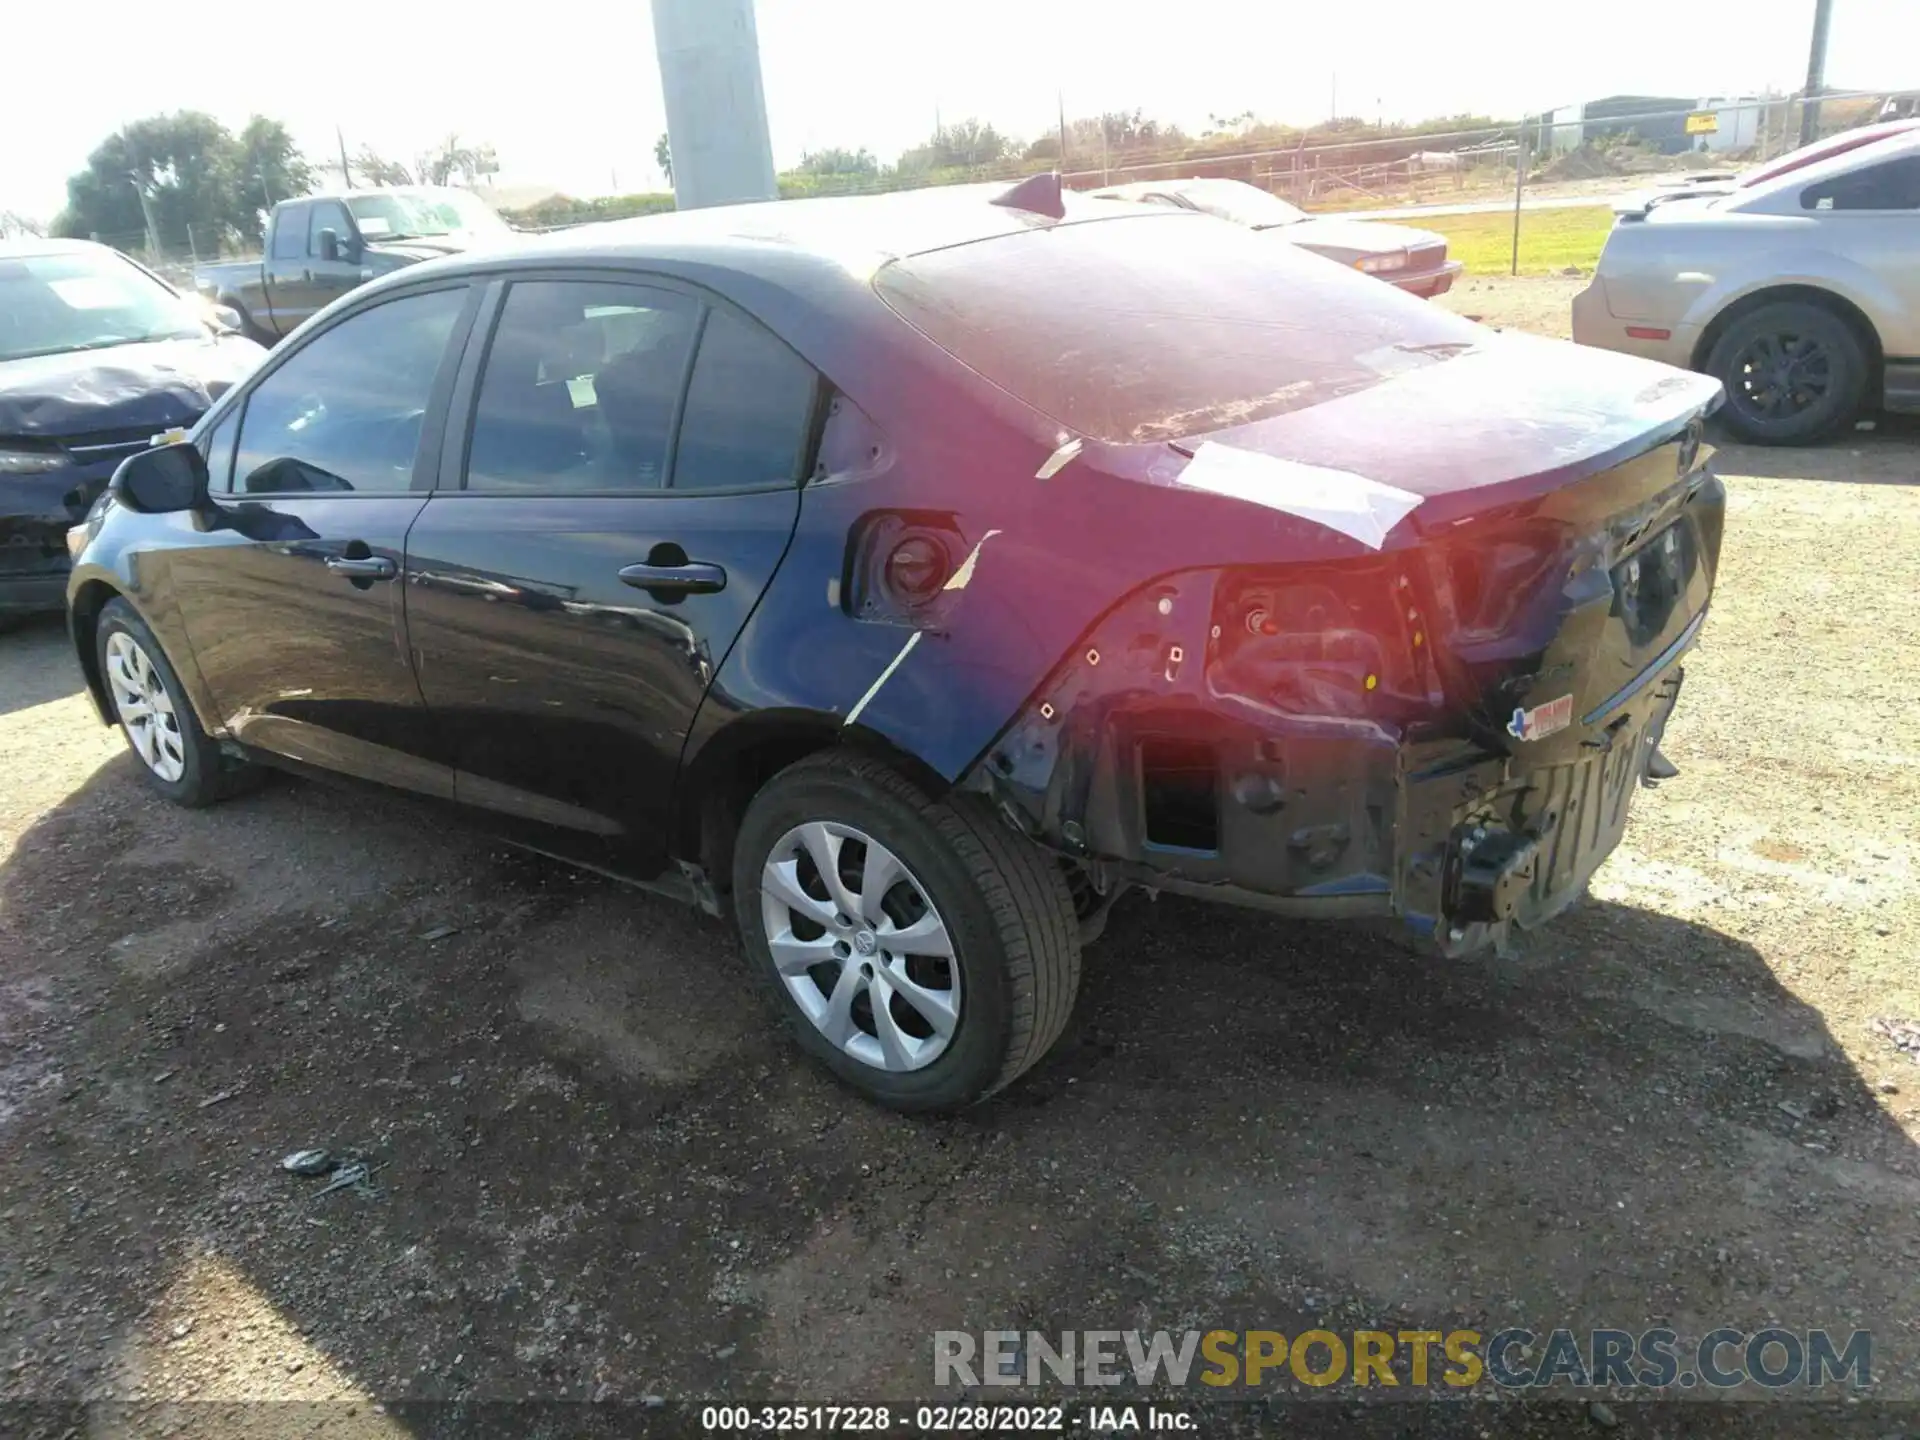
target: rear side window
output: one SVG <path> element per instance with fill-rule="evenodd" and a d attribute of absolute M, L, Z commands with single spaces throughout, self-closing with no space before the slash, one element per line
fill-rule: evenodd
<path fill-rule="evenodd" d="M 1850 174 L 1836 176 L 1807 187 L 1801 194 L 1801 208 L 1808 210 L 1920 210 L 1920 154 L 1866 167 Z"/>
<path fill-rule="evenodd" d="M 273 226 L 272 257 L 278 259 L 302 258 L 306 253 L 309 206 L 283 207 Z"/>
<path fill-rule="evenodd" d="M 700 305 L 685 294 L 636 284 L 600 281 L 517 282 L 509 291 L 488 352 L 474 415 L 466 482 L 469 490 L 500 492 L 558 492 L 648 490 L 664 486 L 675 414 L 685 382 Z"/>
<path fill-rule="evenodd" d="M 817 377 L 809 365 L 762 326 L 728 310 L 713 308 L 704 327 L 685 408 L 673 472 L 675 490 L 752 488 L 797 483 L 811 432 Z"/>
<path fill-rule="evenodd" d="M 1268 234 L 1202 216 L 1145 213 L 1128 218 L 1057 225 L 921 254 L 883 266 L 873 283 L 888 305 L 965 365 L 1074 431 L 1112 443 L 1163 441 L 1224 429 L 1369 388 L 1397 372 L 1443 361 L 1475 345 L 1481 332 L 1470 322 Z"/>

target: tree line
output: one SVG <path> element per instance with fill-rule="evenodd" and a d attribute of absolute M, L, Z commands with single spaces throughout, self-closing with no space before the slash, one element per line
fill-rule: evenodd
<path fill-rule="evenodd" d="M 234 244 L 259 244 L 265 212 L 277 200 L 309 191 L 315 173 L 281 122 L 255 115 L 236 135 L 211 116 L 192 110 L 134 121 L 101 142 L 89 156 L 85 168 L 67 180 L 67 204 L 53 222 L 54 235 L 75 238 L 99 237 L 122 245 L 135 236 L 149 236 L 163 248 L 215 253 Z"/>
<path fill-rule="evenodd" d="M 1028 142 L 973 116 L 938 125 L 933 135 L 887 164 L 866 149 L 829 148 L 806 153 L 798 165 L 777 175 L 781 198 L 884 191 L 1012 176 L 1052 167 L 1073 173 L 1122 171 L 1149 164 L 1191 168 L 1191 173 L 1230 174 L 1250 179 L 1252 167 L 1229 157 L 1335 143 L 1343 145 L 1342 164 L 1363 165 L 1403 159 L 1431 136 L 1496 128 L 1496 122 L 1485 116 L 1456 115 L 1410 124 L 1381 124 L 1345 116 L 1305 128 L 1262 122 L 1249 111 L 1230 116 L 1212 116 L 1197 136 L 1135 108 L 1071 120 Z M 560 194 L 508 214 L 518 224 L 539 227 L 636 216 L 673 209 L 673 196 L 664 192 L 644 192 L 584 200 Z M 655 144 L 655 159 L 671 185 L 671 151 L 664 133 Z"/>
<path fill-rule="evenodd" d="M 1380 125 L 1345 116 L 1304 129 L 1261 122 L 1254 115 L 1212 116 L 1197 136 L 1135 108 L 1073 120 L 1026 141 L 972 116 L 944 124 L 888 165 L 866 149 L 828 148 L 811 152 L 778 179 L 783 198 L 905 188 L 1015 174 L 1038 168 L 1111 172 L 1147 164 L 1225 166 L 1235 154 L 1338 142 L 1355 147 L 1343 153 L 1345 163 L 1366 164 L 1401 158 L 1429 134 L 1494 127 L 1486 116 L 1451 116 L 1411 125 Z M 255 115 L 236 134 L 202 111 L 180 111 L 132 122 L 101 142 L 67 184 L 67 204 L 51 226 L 54 235 L 101 238 L 135 248 L 150 240 L 165 252 L 210 254 L 260 246 L 267 213 L 278 200 L 311 192 L 319 174 L 280 121 Z M 492 148 L 449 135 L 408 164 L 363 147 L 347 162 L 353 180 L 368 185 L 472 183 L 494 169 Z M 540 225 L 641 214 L 673 207 L 671 195 L 655 192 L 583 201 L 560 195 L 508 216 L 521 224 Z M 655 160 L 671 184 L 671 153 L 664 134 L 655 145 Z"/>
<path fill-rule="evenodd" d="M 311 193 L 320 175 L 280 121 L 255 115 L 235 134 L 205 112 L 180 111 L 135 121 L 104 139 L 67 183 L 67 203 L 51 225 L 53 235 L 71 238 L 99 237 L 122 247 L 208 255 L 262 245 L 266 216 L 279 200 Z M 407 165 L 387 158 L 365 145 L 348 161 L 355 183 L 371 186 L 473 182 L 494 168 L 492 147 L 465 143 L 454 133 Z"/>

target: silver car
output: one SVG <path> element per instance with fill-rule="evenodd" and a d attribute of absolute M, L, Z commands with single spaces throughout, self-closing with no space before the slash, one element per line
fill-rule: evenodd
<path fill-rule="evenodd" d="M 1791 156 L 1714 193 L 1678 189 L 1622 201 L 1591 285 L 1573 300 L 1572 336 L 1581 343 L 1634 354 L 1715 375 L 1727 388 L 1722 420 L 1737 437 L 1758 443 L 1805 444 L 1833 436 L 1868 408 L 1920 414 L 1920 133 L 1907 131 L 1835 152 L 1829 140 L 1803 164 Z"/>
<path fill-rule="evenodd" d="M 1283 240 L 1379 278 L 1413 294 L 1429 298 L 1447 292 L 1463 268 L 1461 262 L 1448 259 L 1446 237 L 1405 225 L 1311 215 L 1255 185 L 1229 179 L 1198 178 L 1125 184 L 1092 192 L 1096 197 L 1162 205 L 1204 212 L 1260 231 L 1273 231 Z"/>

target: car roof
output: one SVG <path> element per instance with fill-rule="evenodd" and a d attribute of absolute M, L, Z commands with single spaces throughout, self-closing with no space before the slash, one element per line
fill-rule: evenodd
<path fill-rule="evenodd" d="M 1875 123 L 1836 133 L 1790 152 L 1740 177 L 1738 184 L 1743 188 L 1749 188 L 1841 154 L 1875 144 L 1885 139 L 1920 132 L 1920 116 Z"/>
<path fill-rule="evenodd" d="M 1141 181 L 1106 187 L 1090 193 L 1097 198 L 1130 199 L 1151 194 L 1177 190 L 1184 182 L 1170 179 L 1162 181 Z"/>
<path fill-rule="evenodd" d="M 800 266 L 831 267 L 864 276 L 894 260 L 1035 229 L 1101 220 L 1138 218 L 1155 212 L 1062 190 L 1063 218 L 991 203 L 1009 189 L 1003 182 L 867 195 L 760 202 L 663 213 L 502 240 L 476 252 L 427 263 L 437 271 L 590 260 L 706 259 L 751 273 Z"/>
<path fill-rule="evenodd" d="M 110 247 L 88 240 L 41 237 L 24 237 L 11 240 L 0 240 L 0 258 L 24 258 L 33 256 L 110 251 Z"/>
<path fill-rule="evenodd" d="M 1892 159 L 1920 153 L 1920 129 L 1906 129 L 1857 147 L 1844 149 L 1774 175 L 1767 179 L 1731 191 L 1725 198 L 1730 210 L 1764 210 L 1772 197 Z"/>
<path fill-rule="evenodd" d="M 1198 190 L 1205 194 L 1203 187 L 1231 186 L 1242 192 L 1251 190 L 1270 195 L 1262 187 L 1231 177 L 1197 176 L 1169 177 L 1160 180 L 1132 182 L 1100 189 L 1090 193 L 1097 198 L 1130 199 L 1156 193 L 1180 195 L 1193 193 Z"/>
<path fill-rule="evenodd" d="M 414 195 L 455 193 L 473 195 L 472 191 L 453 185 L 411 184 L 405 185 L 364 186 L 351 189 L 329 190 L 289 197 L 280 203 L 285 205 L 324 201 L 349 201 L 354 199 L 386 194 Z"/>

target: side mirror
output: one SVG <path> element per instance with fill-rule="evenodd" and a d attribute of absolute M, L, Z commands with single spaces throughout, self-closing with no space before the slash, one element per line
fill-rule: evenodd
<path fill-rule="evenodd" d="M 228 334 L 244 334 L 244 323 L 239 312 L 227 305 L 214 304 L 209 306 L 209 317 L 213 325 L 218 331 Z"/>
<path fill-rule="evenodd" d="M 209 472 L 197 445 L 181 442 L 137 453 L 119 464 L 108 487 L 116 502 L 138 512 L 156 514 L 198 511 L 210 506 Z"/>
<path fill-rule="evenodd" d="M 338 262 L 341 258 L 341 247 L 340 238 L 337 232 L 329 228 L 319 231 L 320 258 L 328 263 Z"/>

